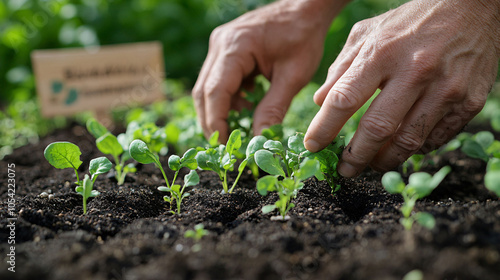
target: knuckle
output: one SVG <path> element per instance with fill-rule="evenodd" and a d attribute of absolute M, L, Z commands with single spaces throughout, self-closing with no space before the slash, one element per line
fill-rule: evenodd
<path fill-rule="evenodd" d="M 394 138 L 393 143 L 397 148 L 398 150 L 402 151 L 407 155 L 413 154 L 419 150 L 423 144 L 424 140 L 414 132 L 407 131 L 403 131 L 405 132 L 398 133 L 394 135 Z"/>
<path fill-rule="evenodd" d="M 415 53 L 414 53 L 410 60 L 409 64 L 407 68 L 410 76 L 410 80 L 416 83 L 421 83 L 436 77 L 436 75 L 440 68 L 440 58 L 434 54 L 429 52 L 420 51 Z"/>
<path fill-rule="evenodd" d="M 482 109 L 484 106 L 486 102 L 486 96 L 480 96 L 478 97 L 470 98 L 466 98 L 463 103 L 463 105 L 464 111 L 470 114 L 475 115 L 479 113 Z"/>
<path fill-rule="evenodd" d="M 356 90 L 354 86 L 350 85 L 348 86 L 341 83 L 337 83 L 333 89 L 330 92 L 327 97 L 327 106 L 334 110 L 353 111 L 357 110 L 360 106 L 360 101 L 358 97 L 358 90 Z"/>
<path fill-rule="evenodd" d="M 382 116 L 372 114 L 370 115 L 365 115 L 362 119 L 359 125 L 363 132 L 367 133 L 367 136 L 373 141 L 378 142 L 376 143 L 384 142 L 392 136 L 396 130 L 396 125 L 391 122 Z"/>
<path fill-rule="evenodd" d="M 266 118 L 266 122 L 274 124 L 279 123 L 282 121 L 286 113 L 287 109 L 287 108 L 279 106 L 268 106 L 264 108 L 262 112 L 261 117 Z"/>

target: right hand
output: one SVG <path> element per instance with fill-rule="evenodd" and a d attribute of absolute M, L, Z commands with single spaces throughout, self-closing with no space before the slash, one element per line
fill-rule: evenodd
<path fill-rule="evenodd" d="M 252 88 L 254 77 L 261 73 L 272 83 L 269 91 L 254 112 L 254 131 L 257 135 L 265 128 L 282 121 L 293 98 L 310 79 L 314 73 L 323 54 L 323 41 L 331 21 L 347 1 L 334 2 L 322 0 L 301 1 L 291 0 L 277 2 L 253 11 L 215 29 L 211 34 L 208 54 L 193 90 L 193 94 L 198 117 L 206 137 L 217 130 L 221 141 L 226 142 L 228 135 L 227 117 L 231 109 L 239 110 L 250 105 L 242 98 L 241 87 Z"/>

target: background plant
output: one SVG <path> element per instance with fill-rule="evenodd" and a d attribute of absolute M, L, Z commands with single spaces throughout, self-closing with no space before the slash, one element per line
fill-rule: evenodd
<path fill-rule="evenodd" d="M 430 213 L 424 212 L 412 213 L 417 200 L 428 196 L 441 182 L 451 170 L 450 166 L 445 166 L 432 176 L 430 174 L 423 172 L 417 172 L 410 175 L 408 184 L 406 185 L 398 172 L 393 171 L 385 173 L 382 178 L 382 184 L 387 191 L 392 194 L 400 194 L 403 196 L 404 202 L 400 209 L 403 216 L 399 222 L 409 231 L 415 221 L 426 228 L 432 229 L 435 224 L 435 219 Z"/>
<path fill-rule="evenodd" d="M 127 160 L 131 159 L 128 149 L 130 142 L 128 137 L 124 135 L 115 136 L 108 131 L 104 126 L 91 117 L 86 124 L 87 129 L 96 139 L 96 146 L 104 154 L 112 155 L 115 163 L 115 175 L 118 185 L 122 185 L 125 180 L 126 174 L 136 172 L 135 165 L 131 163 L 125 164 Z"/>

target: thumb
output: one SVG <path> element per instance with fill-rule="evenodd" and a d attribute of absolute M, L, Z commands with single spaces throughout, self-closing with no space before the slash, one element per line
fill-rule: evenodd
<path fill-rule="evenodd" d="M 296 78 L 291 75 L 281 74 L 275 73 L 271 81 L 271 85 L 269 90 L 257 107 L 254 113 L 254 122 L 253 126 L 254 134 L 260 134 L 262 130 L 271 126 L 272 125 L 281 123 L 284 118 L 293 98 L 301 89 L 306 83 L 300 81 L 303 77 Z"/>

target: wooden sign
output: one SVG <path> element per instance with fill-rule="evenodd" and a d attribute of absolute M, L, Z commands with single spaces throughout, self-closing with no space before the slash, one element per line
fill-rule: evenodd
<path fill-rule="evenodd" d="M 149 42 L 97 47 L 90 49 L 82 48 L 33 51 L 31 56 L 36 80 L 36 86 L 43 116 L 50 117 L 64 115 L 72 115 L 78 112 L 85 111 L 105 112 L 114 107 L 135 104 L 144 104 L 153 102 L 162 98 L 161 85 L 164 78 L 164 67 L 162 45 L 158 42 Z"/>

